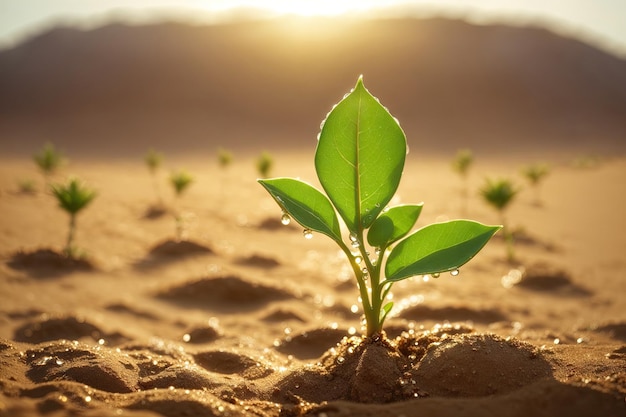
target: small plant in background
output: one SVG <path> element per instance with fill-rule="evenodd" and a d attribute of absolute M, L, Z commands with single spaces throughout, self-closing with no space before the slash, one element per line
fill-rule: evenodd
<path fill-rule="evenodd" d="M 221 148 L 219 149 L 218 150 L 218 163 L 220 167 L 220 168 L 225 169 L 229 166 L 230 166 L 233 160 L 233 156 L 231 152 L 225 149 Z"/>
<path fill-rule="evenodd" d="M 550 170 L 548 165 L 543 163 L 537 163 L 526 166 L 522 170 L 522 174 L 529 182 L 535 193 L 535 199 L 534 203 L 537 205 L 541 204 L 540 184 L 548 174 L 549 174 Z"/>
<path fill-rule="evenodd" d="M 181 195 L 185 192 L 192 183 L 194 179 L 187 171 L 183 170 L 179 170 L 171 174 L 170 178 L 170 182 L 174 189 L 176 200 L 180 199 Z M 174 215 L 176 223 L 176 234 L 177 240 L 183 240 L 184 224 L 184 220 L 182 214 L 178 208 L 174 208 Z"/>
<path fill-rule="evenodd" d="M 23 194 L 33 194 L 36 192 L 36 188 L 35 181 L 31 179 L 22 179 L 17 182 L 19 192 Z"/>
<path fill-rule="evenodd" d="M 463 186 L 461 194 L 463 201 L 462 211 L 463 215 L 467 215 L 468 209 L 468 197 L 469 199 L 468 191 L 469 187 L 468 181 L 469 171 L 474 161 L 473 157 L 473 153 L 468 149 L 463 149 L 458 151 L 452 163 L 452 167 L 454 171 L 458 173 L 461 177 L 463 181 Z"/>
<path fill-rule="evenodd" d="M 152 149 L 150 149 L 144 157 L 144 161 L 151 175 L 154 189 L 155 195 L 157 199 L 157 205 L 162 207 L 163 201 L 158 184 L 157 173 L 162 165 L 164 159 L 163 154 L 159 153 Z"/>
<path fill-rule="evenodd" d="M 268 152 L 263 152 L 260 156 L 257 161 L 257 170 L 261 178 L 265 178 L 268 177 L 271 170 L 273 166 L 273 160 L 271 156 Z"/>
<path fill-rule="evenodd" d="M 283 223 L 292 218 L 304 228 L 304 238 L 311 238 L 314 231 L 327 235 L 340 247 L 348 259 L 357 281 L 367 327 L 365 336 L 374 338 L 382 334 L 383 324 L 394 304 L 387 298 L 394 283 L 413 276 L 428 275 L 436 277 L 445 271 L 457 276 L 458 269 L 472 258 L 501 227 L 487 226 L 470 220 L 457 220 L 428 225 L 409 235 L 422 209 L 422 204 L 397 206 L 386 209 L 398 187 L 407 154 L 406 138 L 398 123 L 380 103 L 367 91 L 360 77 L 355 88 L 338 103 L 328 115 L 322 126 L 315 155 L 315 166 L 318 177 L 326 195 L 307 183 L 291 178 L 259 179 L 260 183 L 271 195 L 283 211 Z M 339 219 L 343 220 L 348 232 L 345 240 Z"/>
<path fill-rule="evenodd" d="M 514 249 L 513 244 L 514 239 L 513 234 L 509 227 L 506 220 L 505 211 L 516 195 L 519 191 L 509 179 L 487 179 L 485 185 L 481 188 L 480 193 L 486 202 L 497 210 L 500 216 L 500 220 L 503 227 L 503 232 L 507 247 L 507 257 L 510 262 L 514 261 Z"/>
<path fill-rule="evenodd" d="M 67 184 L 56 184 L 51 186 L 52 192 L 58 202 L 60 207 L 68 213 L 70 217 L 69 230 L 66 244 L 64 252 L 68 257 L 73 258 L 76 254 L 76 249 L 74 246 L 74 238 L 76 227 L 76 216 L 82 210 L 97 196 L 96 192 L 83 184 L 80 180 L 73 178 L 68 181 Z"/>
<path fill-rule="evenodd" d="M 41 151 L 33 156 L 34 161 L 44 176 L 44 180 L 46 188 L 49 185 L 51 176 L 65 163 L 65 159 L 62 153 L 56 150 L 53 144 L 47 142 L 41 150 Z"/>

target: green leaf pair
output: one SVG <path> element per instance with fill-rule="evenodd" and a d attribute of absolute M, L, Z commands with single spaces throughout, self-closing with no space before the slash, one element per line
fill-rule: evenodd
<path fill-rule="evenodd" d="M 349 258 L 359 285 L 370 336 L 381 331 L 383 322 L 393 305 L 389 303 L 382 305 L 392 283 L 412 276 L 456 270 L 472 258 L 500 228 L 466 220 L 456 220 L 427 226 L 406 237 L 413 228 L 422 210 L 422 204 L 386 208 L 397 190 L 405 163 L 407 148 L 405 135 L 396 119 L 369 93 L 360 77 L 354 89 L 339 102 L 328 115 L 322 126 L 315 156 L 315 168 L 325 194 L 305 182 L 290 178 L 263 179 L 259 181 L 285 212 L 306 229 L 327 235 L 337 243 Z M 366 248 L 365 239 L 378 255 L 378 259 L 370 259 L 370 251 Z M 347 229 L 348 239 L 344 241 L 340 218 Z M 387 262 L 383 262 L 389 247 Z M 384 276 L 380 276 L 384 264 Z"/>

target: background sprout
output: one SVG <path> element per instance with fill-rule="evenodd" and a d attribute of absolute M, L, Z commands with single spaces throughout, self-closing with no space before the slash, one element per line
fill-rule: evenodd
<path fill-rule="evenodd" d="M 164 158 L 162 154 L 152 149 L 150 149 L 144 157 L 144 161 L 148 168 L 152 178 L 154 191 L 159 205 L 162 205 L 163 202 L 158 184 L 157 177 L 157 172 L 162 165 Z"/>
<path fill-rule="evenodd" d="M 96 197 L 96 192 L 83 184 L 80 180 L 73 178 L 68 181 L 66 185 L 60 184 L 52 185 L 51 189 L 58 202 L 60 207 L 67 212 L 70 216 L 69 230 L 65 250 L 65 254 L 69 257 L 74 257 L 75 251 L 73 244 L 76 226 L 76 215 L 89 204 Z"/>
<path fill-rule="evenodd" d="M 406 138 L 396 119 L 367 91 L 360 77 L 354 89 L 339 102 L 328 115 L 322 126 L 315 155 L 315 170 L 326 195 L 306 182 L 291 178 L 260 179 L 260 183 L 276 201 L 285 216 L 290 216 L 304 228 L 304 236 L 310 238 L 313 232 L 318 232 L 331 238 L 346 255 L 357 281 L 367 327 L 366 337 L 382 335 L 383 324 L 394 304 L 387 299 L 393 283 L 415 276 L 448 272 L 457 276 L 458 269 L 479 252 L 501 226 L 489 226 L 469 220 L 457 220 L 432 224 L 410 234 L 422 210 L 422 204 L 404 205 L 386 208 L 398 188 L 407 153 Z M 349 234 L 344 237 L 340 223 L 340 218 Z"/>
<path fill-rule="evenodd" d="M 63 164 L 65 161 L 63 154 L 56 150 L 53 144 L 47 142 L 41 150 L 41 151 L 33 156 L 34 161 L 43 174 L 44 176 L 45 186 L 48 186 L 51 177 Z"/>
<path fill-rule="evenodd" d="M 541 204 L 540 188 L 540 184 L 545 177 L 549 174 L 550 170 L 548 165 L 544 163 L 537 163 L 526 166 L 522 169 L 522 173 L 524 177 L 528 180 L 535 193 L 535 204 L 537 205 Z"/>
<path fill-rule="evenodd" d="M 31 179 L 22 179 L 17 181 L 19 192 L 23 194 L 33 194 L 36 192 L 36 188 L 35 181 Z"/>
<path fill-rule="evenodd" d="M 452 167 L 454 171 L 458 173 L 461 177 L 463 181 L 463 186 L 461 194 L 463 201 L 463 206 L 462 211 L 463 215 L 466 215 L 468 210 L 468 178 L 469 170 L 473 162 L 473 156 L 472 152 L 468 149 L 460 149 L 457 153 L 452 163 Z"/>
<path fill-rule="evenodd" d="M 257 169 L 259 174 L 262 179 L 268 177 L 273 165 L 273 160 L 270 154 L 264 151 L 260 156 L 257 161 Z"/>
<path fill-rule="evenodd" d="M 507 179 L 487 179 L 485 185 L 481 188 L 480 193 L 487 203 L 496 209 L 500 215 L 500 220 L 503 226 L 503 232 L 507 247 L 507 252 L 508 260 L 512 262 L 514 260 L 513 235 L 507 224 L 504 212 L 519 191 L 520 190 L 516 189 L 511 181 Z"/>
<path fill-rule="evenodd" d="M 218 150 L 218 160 L 219 166 L 223 169 L 227 168 L 232 162 L 233 160 L 233 156 L 231 152 L 225 149 L 221 148 L 219 149 Z"/>
<path fill-rule="evenodd" d="M 173 173 L 170 177 L 170 182 L 173 186 L 176 198 L 179 199 L 185 190 L 190 186 L 194 179 L 186 170 L 180 170 Z M 182 213 L 176 208 L 174 208 L 174 215 L 176 223 L 176 234 L 177 240 L 181 240 L 183 237 L 184 226 Z"/>

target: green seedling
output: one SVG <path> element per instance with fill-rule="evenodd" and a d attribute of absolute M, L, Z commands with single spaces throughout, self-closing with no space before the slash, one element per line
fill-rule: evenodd
<path fill-rule="evenodd" d="M 60 207 L 68 213 L 70 217 L 69 230 L 66 245 L 64 252 L 69 257 L 74 257 L 76 251 L 73 243 L 76 226 L 76 215 L 82 210 L 97 196 L 96 192 L 86 186 L 79 180 L 75 178 L 69 180 L 66 185 L 60 184 L 51 185 L 52 192 L 58 202 Z"/>
<path fill-rule="evenodd" d="M 260 156 L 257 161 L 257 169 L 260 177 L 264 178 L 268 177 L 271 170 L 273 166 L 273 160 L 270 154 L 264 151 Z"/>
<path fill-rule="evenodd" d="M 498 211 L 503 228 L 504 237 L 507 245 L 507 254 L 508 260 L 512 262 L 514 260 L 513 235 L 507 224 L 505 216 L 505 210 L 513 200 L 515 196 L 519 191 L 509 179 L 499 179 L 495 180 L 487 179 L 485 184 L 480 191 L 480 193 L 487 203 Z"/>
<path fill-rule="evenodd" d="M 422 204 L 402 205 L 386 208 L 398 188 L 407 153 L 406 138 L 396 119 L 368 92 L 360 77 L 354 89 L 339 102 L 328 115 L 322 126 L 315 155 L 315 168 L 325 194 L 307 183 L 293 178 L 278 178 L 258 180 L 283 210 L 283 224 L 293 219 L 303 227 L 305 238 L 311 238 L 314 231 L 331 238 L 341 249 L 348 259 L 357 281 L 366 323 L 366 336 L 371 337 L 382 333 L 383 324 L 394 304 L 387 297 L 394 283 L 414 276 L 429 275 L 436 277 L 445 271 L 457 276 L 460 267 L 474 257 L 487 242 L 500 228 L 466 220 L 456 220 L 428 225 L 410 234 L 422 209 Z"/>
<path fill-rule="evenodd" d="M 535 204 L 541 204 L 540 184 L 547 175 L 549 174 L 550 170 L 548 165 L 543 163 L 537 163 L 526 166 L 522 169 L 522 173 L 524 177 L 528 180 L 535 193 Z"/>
<path fill-rule="evenodd" d="M 53 144 L 48 143 L 44 145 L 41 151 L 33 156 L 34 161 L 44 176 L 45 184 L 47 187 L 50 182 L 50 177 L 64 164 L 65 160 L 64 156 L 60 152 L 56 150 Z"/>
<path fill-rule="evenodd" d="M 226 169 L 231 164 L 233 160 L 233 156 L 231 152 L 225 149 L 220 148 L 218 151 L 218 162 L 219 166 L 223 169 Z"/>
<path fill-rule="evenodd" d="M 192 183 L 194 179 L 186 170 L 180 170 L 173 173 L 170 177 L 170 182 L 173 187 L 177 201 L 181 196 L 188 188 Z M 176 232 L 177 240 L 181 240 L 183 237 L 184 227 L 184 223 L 182 214 L 178 209 L 174 209 L 174 215 L 176 223 Z"/>
<path fill-rule="evenodd" d="M 144 157 L 144 161 L 151 175 L 153 184 L 153 188 L 157 199 L 158 205 L 162 205 L 163 203 L 157 178 L 157 173 L 162 165 L 164 158 L 162 154 L 152 149 L 150 149 Z"/>
<path fill-rule="evenodd" d="M 20 179 L 22 180 L 18 180 L 18 188 L 20 193 L 25 194 L 33 194 L 36 192 L 36 188 L 35 181 L 31 179 Z"/>
<path fill-rule="evenodd" d="M 472 152 L 468 149 L 463 149 L 458 151 L 452 163 L 452 167 L 454 171 L 458 173 L 461 177 L 463 181 L 463 186 L 461 194 L 463 201 L 463 214 L 466 215 L 468 210 L 468 180 L 469 172 L 470 168 L 473 163 L 473 156 Z"/>

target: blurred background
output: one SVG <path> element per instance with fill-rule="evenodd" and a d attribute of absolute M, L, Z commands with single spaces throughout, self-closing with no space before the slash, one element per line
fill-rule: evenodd
<path fill-rule="evenodd" d="M 321 120 L 338 100 L 353 87 L 361 73 L 367 86 L 401 122 L 411 147 L 422 152 L 449 154 L 462 147 L 495 154 L 526 153 L 534 154 L 575 153 L 624 154 L 626 147 L 626 4 L 623 0 L 415 1 L 308 1 L 144 0 L 138 1 L 0 0 L 0 154 L 8 157 L 29 156 L 48 141 L 69 153 L 95 157 L 134 157 L 151 147 L 170 153 L 185 154 L 224 146 L 243 152 L 313 149 Z"/>

